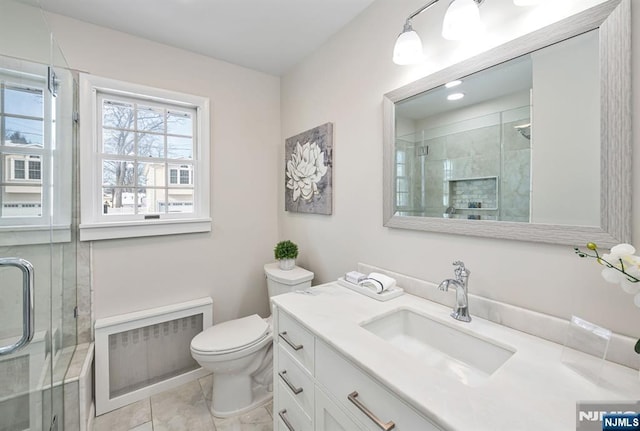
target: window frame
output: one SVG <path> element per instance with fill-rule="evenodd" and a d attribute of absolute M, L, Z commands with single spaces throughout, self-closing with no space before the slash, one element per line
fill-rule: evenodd
<path fill-rule="evenodd" d="M 80 95 L 80 182 L 81 200 L 80 241 L 204 232 L 211 232 L 210 202 L 210 103 L 208 98 L 167 90 L 81 73 L 79 77 Z M 193 158 L 187 161 L 193 166 L 193 188 L 194 204 L 192 213 L 139 214 L 122 216 L 116 215 L 104 216 L 102 205 L 102 153 L 99 147 L 101 140 L 101 108 L 99 104 L 101 98 L 110 96 L 137 100 L 141 103 L 148 103 L 169 108 L 189 108 L 195 111 L 193 136 L 194 140 Z M 173 165 L 181 165 L 180 158 L 169 162 Z M 167 177 L 166 187 L 180 187 L 169 184 Z"/>

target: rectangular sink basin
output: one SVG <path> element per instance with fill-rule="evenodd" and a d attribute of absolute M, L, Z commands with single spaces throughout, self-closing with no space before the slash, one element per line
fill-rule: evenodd
<path fill-rule="evenodd" d="M 365 329 L 388 342 L 402 351 L 420 360 L 420 365 L 433 367 L 469 386 L 477 386 L 488 380 L 516 351 L 483 338 L 476 336 L 407 309 L 400 309 L 389 314 L 381 316 L 361 325 Z"/>

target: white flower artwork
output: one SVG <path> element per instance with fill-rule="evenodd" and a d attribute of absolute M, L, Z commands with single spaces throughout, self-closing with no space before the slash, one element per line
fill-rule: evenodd
<path fill-rule="evenodd" d="M 285 143 L 285 207 L 287 211 L 323 214 L 331 214 L 332 208 L 332 123 L 327 123 L 287 139 Z"/>

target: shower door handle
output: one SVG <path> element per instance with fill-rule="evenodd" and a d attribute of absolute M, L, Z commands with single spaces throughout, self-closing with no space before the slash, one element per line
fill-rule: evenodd
<path fill-rule="evenodd" d="M 12 344 L 0 347 L 0 356 L 7 355 L 15 352 L 28 344 L 33 338 L 35 329 L 34 320 L 34 269 L 32 264 L 26 260 L 19 258 L 0 258 L 0 267 L 5 266 L 10 266 L 15 267 L 21 270 L 23 274 L 22 280 L 23 304 L 23 330 L 21 338 Z"/>

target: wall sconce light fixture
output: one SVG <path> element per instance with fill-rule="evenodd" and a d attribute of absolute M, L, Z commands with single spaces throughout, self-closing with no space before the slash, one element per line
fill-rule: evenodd
<path fill-rule="evenodd" d="M 482 28 L 482 24 L 479 12 L 479 5 L 485 0 L 452 0 L 450 3 L 443 20 L 442 35 L 445 39 L 452 40 L 460 40 L 472 35 Z M 398 37 L 394 48 L 393 59 L 394 63 L 401 65 L 418 64 L 424 60 L 424 54 L 421 40 L 417 33 L 412 29 L 411 22 L 412 19 L 432 6 L 440 0 L 432 0 L 410 15 L 405 22 L 403 30 Z M 513 0 L 516 1 L 535 1 L 533 0 Z"/>

